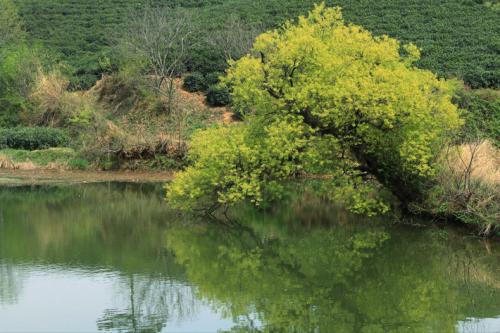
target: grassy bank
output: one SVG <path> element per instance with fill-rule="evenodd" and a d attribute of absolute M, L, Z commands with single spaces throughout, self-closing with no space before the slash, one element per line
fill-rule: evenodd
<path fill-rule="evenodd" d="M 30 151 L 26 150 L 6 149 L 0 150 L 0 168 L 11 169 L 31 170 L 40 169 L 86 169 L 88 166 L 88 162 L 83 159 L 79 158 L 74 150 L 70 148 L 51 148 L 47 149 Z"/>
<path fill-rule="evenodd" d="M 167 172 L 139 171 L 130 172 L 124 171 L 115 171 L 111 172 L 93 171 L 41 169 L 33 170 L 18 170 L 0 169 L 0 186 L 52 185 L 58 184 L 62 185 L 86 183 L 115 182 L 138 183 L 163 183 L 172 180 L 172 174 Z"/>
<path fill-rule="evenodd" d="M 105 77 L 88 91 L 76 92 L 67 91 L 67 81 L 57 73 L 43 73 L 36 79 L 34 91 L 28 99 L 32 106 L 30 110 L 21 112 L 27 126 L 19 126 L 0 130 L 0 154 L 3 168 L 30 169 L 36 168 L 110 170 L 167 170 L 180 169 L 186 165 L 186 156 L 190 138 L 195 131 L 228 121 L 229 108 L 224 107 L 211 107 L 206 104 L 204 95 L 196 92 L 192 93 L 182 90 L 182 81 L 177 79 L 172 112 L 165 112 L 166 103 L 165 98 L 154 93 L 141 81 L 122 77 L 118 75 Z"/>

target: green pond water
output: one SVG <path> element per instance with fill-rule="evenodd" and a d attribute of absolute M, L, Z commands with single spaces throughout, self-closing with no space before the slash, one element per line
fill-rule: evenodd
<path fill-rule="evenodd" d="M 498 241 L 481 240 L 450 228 L 409 227 L 394 223 L 389 219 L 365 219 L 353 216 L 305 192 L 294 196 L 279 206 L 265 213 L 242 207 L 232 212 L 230 223 L 194 221 L 169 210 L 164 201 L 161 185 L 94 184 L 90 185 L 34 187 L 0 187 L 0 332 L 337 332 L 500 332 L 500 247 Z"/>

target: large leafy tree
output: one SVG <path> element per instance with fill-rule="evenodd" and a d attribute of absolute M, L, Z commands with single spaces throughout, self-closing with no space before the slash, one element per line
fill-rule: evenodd
<path fill-rule="evenodd" d="M 209 130 L 198 134 L 193 141 L 192 166 L 180 174 L 170 186 L 168 196 L 171 202 L 182 208 L 194 208 L 214 202 L 213 208 L 247 199 L 259 204 L 280 196 L 280 181 L 297 175 L 305 171 L 332 175 L 332 181 L 337 187 L 333 195 L 342 198 L 350 209 L 357 212 L 373 213 L 387 211 L 387 206 L 374 196 L 371 184 L 382 184 L 406 203 L 418 197 L 421 187 L 433 177 L 433 162 L 447 134 L 462 124 L 455 105 L 451 102 L 452 86 L 429 71 L 418 69 L 412 65 L 419 57 L 419 50 L 412 44 L 402 45 L 396 40 L 385 36 L 375 37 L 361 27 L 344 23 L 339 8 L 328 8 L 319 4 L 308 16 L 300 17 L 296 23 L 288 22 L 282 28 L 265 33 L 258 37 L 250 54 L 231 64 L 225 81 L 231 88 L 234 105 L 245 117 L 245 122 L 239 125 Z"/>

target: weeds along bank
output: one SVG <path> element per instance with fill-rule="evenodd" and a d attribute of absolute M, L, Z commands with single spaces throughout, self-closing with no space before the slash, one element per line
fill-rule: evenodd
<path fill-rule="evenodd" d="M 0 129 L 0 154 L 3 168 L 25 168 L 89 169 L 114 170 L 118 169 L 145 170 L 149 169 L 164 170 L 178 169 L 184 165 L 190 137 L 194 131 L 222 121 L 226 108 L 210 108 L 205 103 L 205 98 L 200 94 L 185 92 L 181 87 L 181 82 L 177 81 L 172 110 L 167 113 L 165 108 L 167 103 L 160 97 L 142 88 L 139 83 L 116 77 L 107 76 L 102 79 L 89 91 L 75 92 L 67 90 L 67 82 L 61 74 L 52 72 L 48 74 L 39 73 L 27 98 L 28 108 L 19 114 L 23 126 Z"/>

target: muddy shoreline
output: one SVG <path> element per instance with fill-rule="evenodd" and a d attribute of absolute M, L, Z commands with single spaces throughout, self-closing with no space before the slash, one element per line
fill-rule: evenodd
<path fill-rule="evenodd" d="M 50 170 L 18 170 L 0 169 L 0 186 L 44 185 L 57 184 L 71 184 L 88 183 L 111 182 L 125 182 L 136 183 L 159 182 L 167 182 L 173 179 L 173 172 L 128 171 L 72 171 Z"/>

